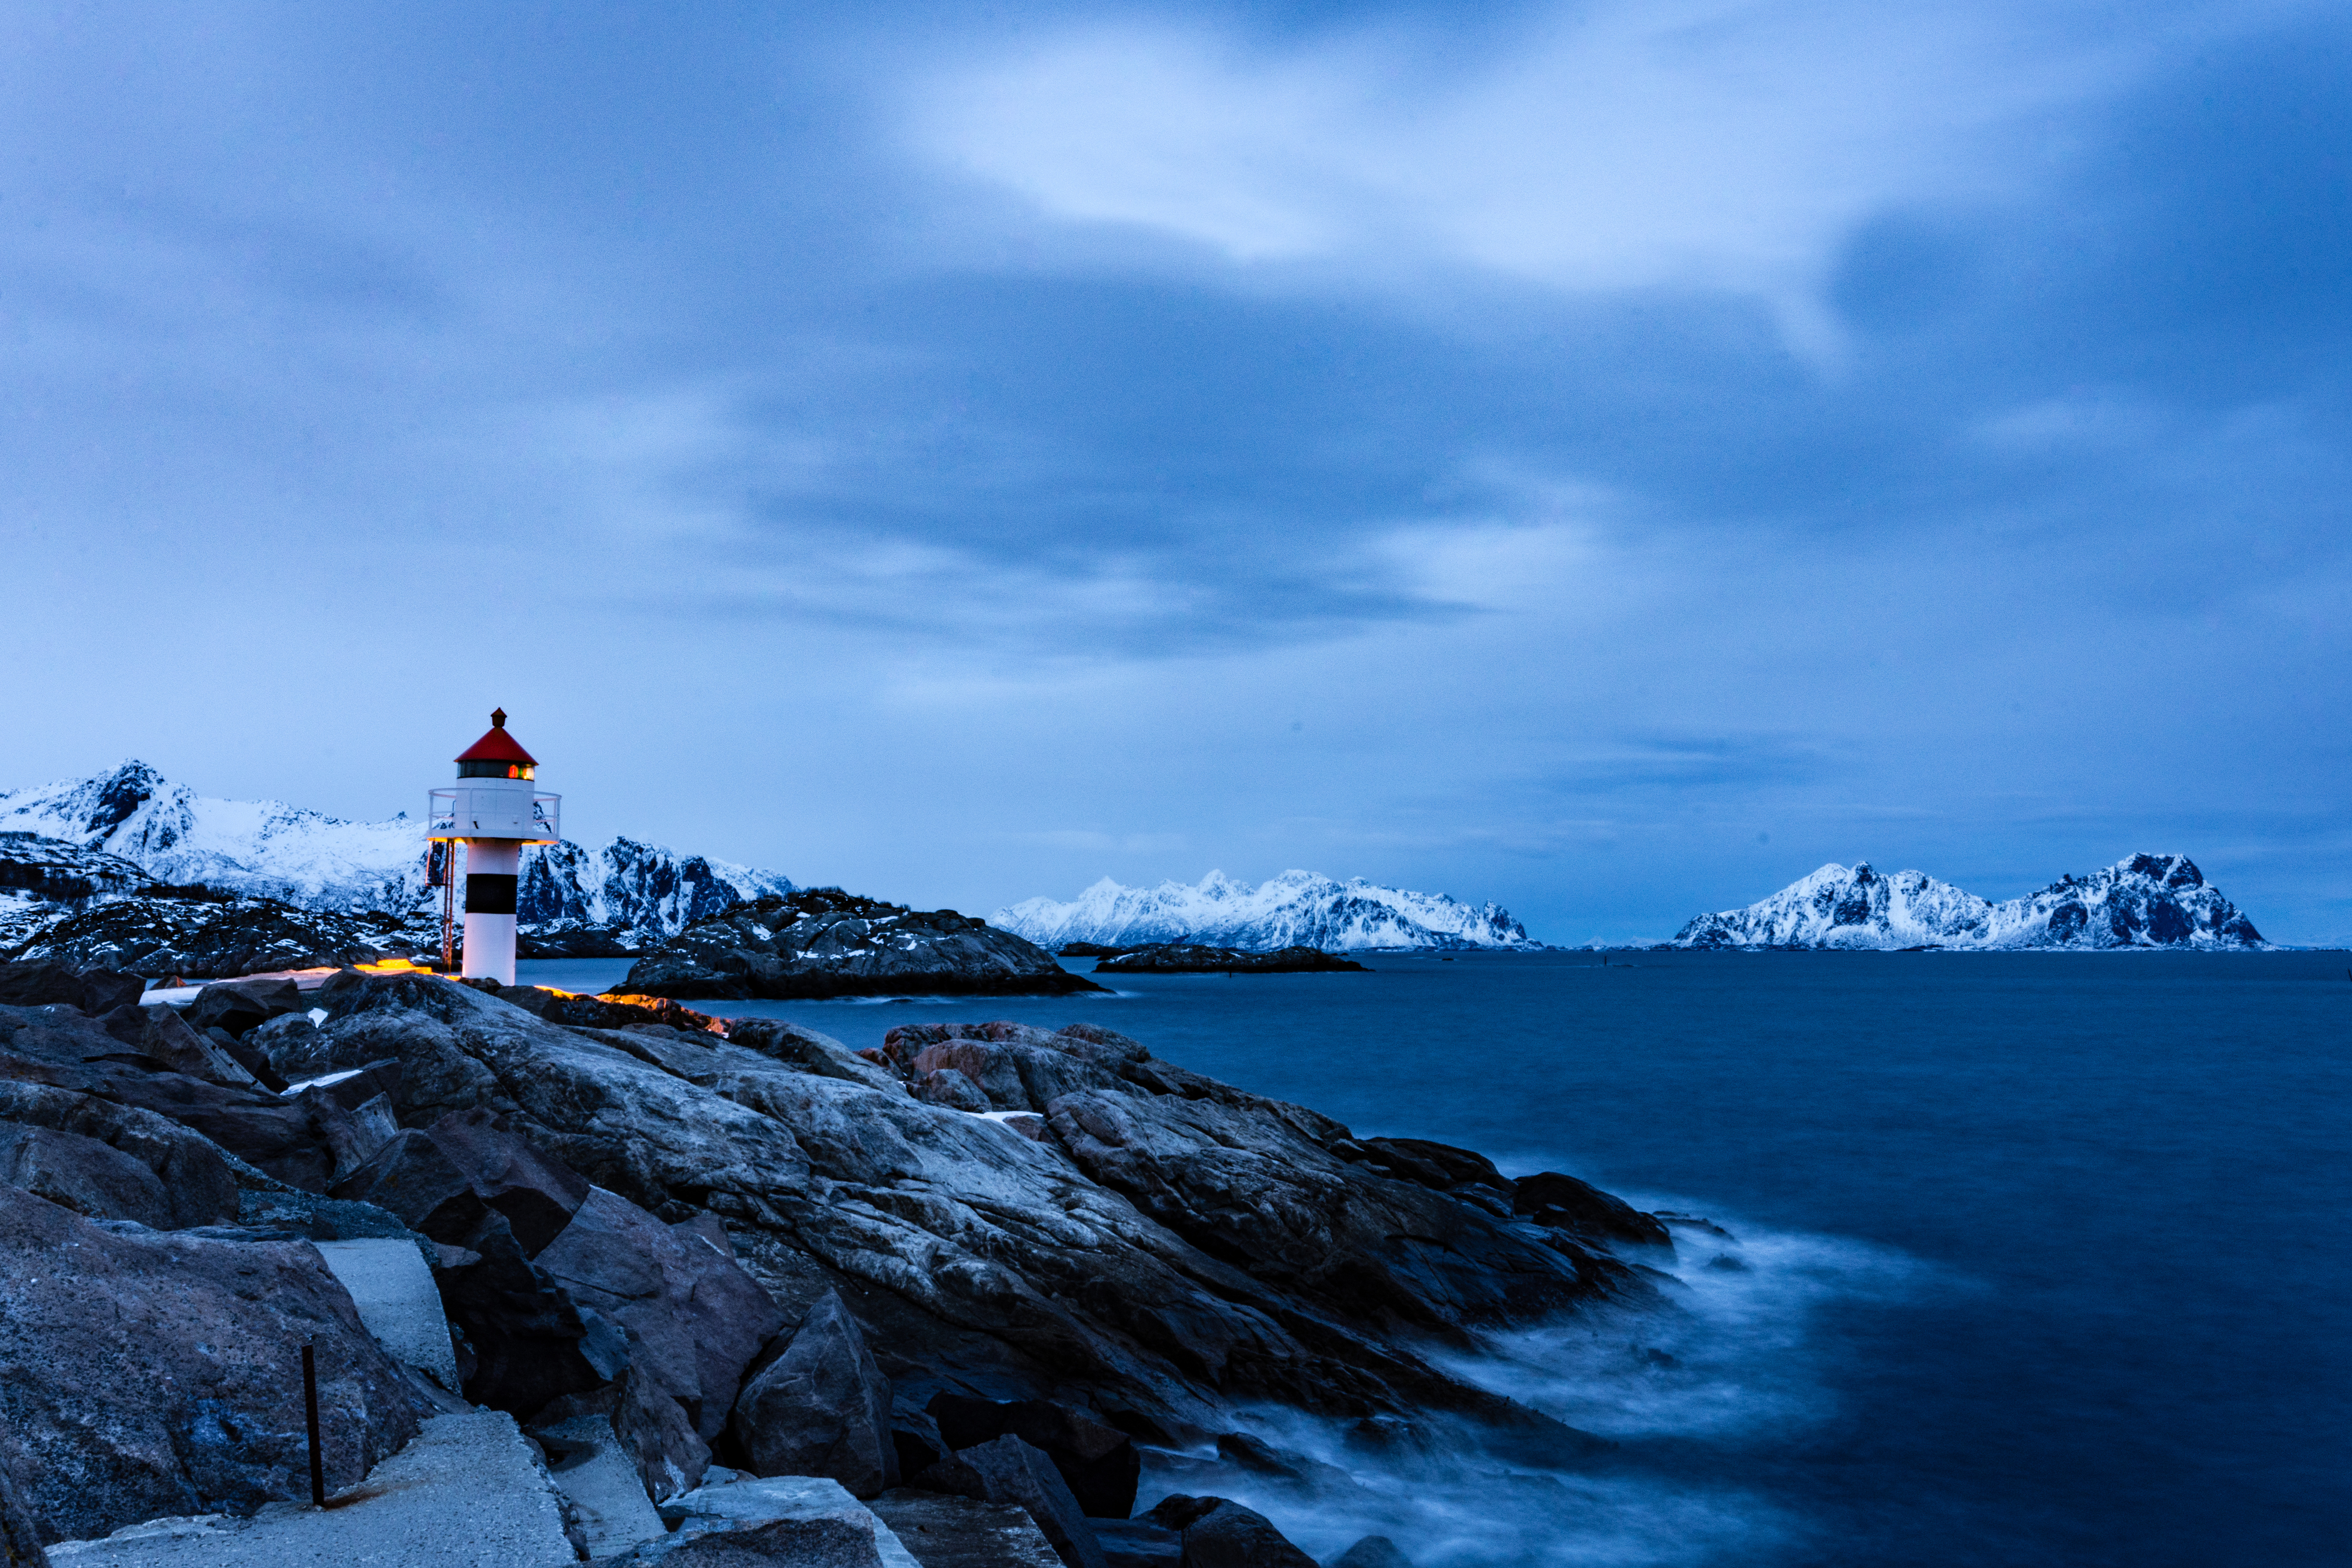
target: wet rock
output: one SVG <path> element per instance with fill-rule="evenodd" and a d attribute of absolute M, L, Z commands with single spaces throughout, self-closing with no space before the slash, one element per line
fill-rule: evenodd
<path fill-rule="evenodd" d="M 1172 943 L 1135 949 L 1098 961 L 1096 973 L 1210 973 L 1366 972 L 1365 965 L 1310 946 L 1290 946 L 1268 953 L 1194 944 Z"/>
<path fill-rule="evenodd" d="M 1386 1536 L 1370 1535 L 1360 1539 L 1327 1564 L 1325 1568 L 1415 1568 L 1410 1559 Z"/>
<path fill-rule="evenodd" d="M 1130 1436 L 1080 1411 L 1046 1400 L 998 1402 L 942 1392 L 926 1408 L 950 1450 L 969 1448 L 1006 1435 L 1013 1435 L 1048 1456 L 1085 1514 L 1094 1518 L 1126 1519 L 1132 1513 L 1140 1473 L 1140 1458 Z"/>
<path fill-rule="evenodd" d="M 44 1127 L 0 1124 L 0 1184 L 22 1189 L 89 1218 L 131 1220 L 158 1230 L 173 1227 L 171 1202 L 163 1184 L 145 1164 L 93 1138 Z"/>
<path fill-rule="evenodd" d="M 899 1488 L 869 1501 L 868 1506 L 923 1568 L 1059 1568 L 1060 1560 L 1024 1508 Z M 1167 1568 L 1177 1568 L 1171 1557 Z"/>
<path fill-rule="evenodd" d="M 1673 1242 L 1665 1226 L 1654 1216 L 1636 1210 L 1622 1199 L 1573 1177 L 1545 1171 L 1518 1180 L 1513 1197 L 1513 1210 L 1545 1226 L 1557 1228 L 1603 1244 L 1620 1244 L 1673 1249 Z"/>
<path fill-rule="evenodd" d="M 887 994 L 1065 994 L 1105 988 L 1061 968 L 1049 954 L 1021 938 L 951 911 L 919 912 L 824 888 L 763 897 L 697 922 L 635 965 L 616 992 L 679 998 L 802 998 Z"/>
<path fill-rule="evenodd" d="M 1490 1189 L 1507 1201 L 1517 1184 L 1503 1176 L 1490 1161 L 1474 1152 L 1426 1140 L 1386 1138 L 1354 1140 L 1354 1148 L 1362 1152 L 1349 1156 L 1395 1179 L 1412 1180 L 1443 1192 L 1469 1187 Z"/>
<path fill-rule="evenodd" d="M 1108 1568 L 1090 1523 L 1048 1456 L 1016 1437 L 1007 1436 L 959 1451 L 913 1479 L 918 1488 L 1025 1508 L 1066 1568 Z"/>
<path fill-rule="evenodd" d="M 145 986 L 140 977 L 100 967 L 79 968 L 55 959 L 0 963 L 0 1004 L 26 1007 L 58 1004 L 71 1006 L 95 1018 L 118 1007 L 137 1002 Z"/>
<path fill-rule="evenodd" d="M 534 1260 L 581 1305 L 593 1310 L 631 1334 L 632 1368 L 687 1408 L 701 1438 L 715 1438 L 725 1427 L 748 1365 L 783 1321 L 770 1295 L 701 1230 L 668 1226 L 610 1191 L 593 1187 L 562 1232 Z"/>
<path fill-rule="evenodd" d="M 1191 1497 L 1176 1494 L 1165 1499 L 1145 1516 L 1149 1521 L 1181 1532 L 1183 1568 L 1318 1568 L 1312 1558 L 1284 1537 L 1264 1516 L 1232 1500 L 1215 1497 Z"/>
<path fill-rule="evenodd" d="M 166 1207 L 163 1219 L 142 1221 L 160 1229 L 231 1223 L 240 1216 L 237 1183 L 221 1149 L 206 1138 L 156 1113 L 83 1093 L 44 1085 L 0 1081 L 0 1121 L 27 1128 L 45 1128 L 95 1140 L 132 1159 L 152 1174 Z"/>
<path fill-rule="evenodd" d="M 821 1475 L 836 1480 L 855 1497 L 872 1497 L 898 1483 L 898 1460 L 890 1426 L 890 1388 L 837 1291 L 828 1291 L 815 1305 L 780 1354 L 754 1375 L 737 1401 L 732 1420 L 734 1437 L 758 1475 Z"/>
<path fill-rule="evenodd" d="M 0 1322 L 0 1461 L 51 1541 L 102 1536 L 121 1525 L 165 1515 L 251 1511 L 266 1500 L 307 1495 L 300 1345 L 316 1345 L 328 1486 L 347 1487 L 412 1436 L 430 1407 L 365 1330 L 349 1297 L 308 1243 L 241 1241 L 94 1223 L 17 1189 L 0 1189 L 0 1277 L 8 1281 L 8 1307 Z"/>
<path fill-rule="evenodd" d="M 1182 1568 L 1182 1539 L 1180 1532 L 1142 1519 L 1111 1521 L 1098 1519 L 1092 1523 L 1109 1568 Z"/>

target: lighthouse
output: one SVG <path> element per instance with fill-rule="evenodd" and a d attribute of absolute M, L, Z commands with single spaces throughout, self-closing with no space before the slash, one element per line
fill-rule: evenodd
<path fill-rule="evenodd" d="M 427 840 L 436 844 L 464 844 L 463 975 L 510 985 L 515 982 L 516 936 L 520 852 L 523 844 L 559 842 L 561 796 L 535 790 L 536 759 L 506 730 L 506 712 L 499 708 L 491 714 L 491 728 L 457 758 L 457 786 L 430 791 Z M 445 848 L 440 863 L 443 886 L 454 889 L 457 869 Z M 445 947 L 450 902 L 445 894 Z"/>

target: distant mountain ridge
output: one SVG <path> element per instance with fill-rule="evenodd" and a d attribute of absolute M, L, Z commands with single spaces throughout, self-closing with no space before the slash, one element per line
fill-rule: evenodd
<path fill-rule="evenodd" d="M 2249 948 L 2266 945 L 2254 926 L 2185 856 L 2137 854 L 2083 878 L 2068 874 L 2037 893 L 1995 904 L 1913 869 L 1885 877 L 1865 862 L 1849 868 L 1832 862 L 1748 908 L 1698 915 L 1666 945 L 1682 947 L 2112 949 L 2137 947 Z"/>
<path fill-rule="evenodd" d="M 0 832 L 29 833 L 125 861 L 163 883 L 207 886 L 273 898 L 305 908 L 342 913 L 381 912 L 420 920 L 432 913 L 437 894 L 427 885 L 422 819 L 402 815 L 378 821 L 351 821 L 274 800 L 239 801 L 200 796 L 136 759 L 107 774 L 0 793 Z M 608 927 L 639 942 L 656 942 L 737 902 L 795 891 L 794 883 L 779 874 L 619 837 L 593 848 L 571 841 L 525 850 L 518 914 L 526 928 Z"/>
<path fill-rule="evenodd" d="M 1419 947 L 1530 949 L 1542 947 L 1498 904 L 1465 905 L 1448 895 L 1393 889 L 1354 879 L 1345 882 L 1294 869 L 1254 887 L 1213 870 L 1196 885 L 1167 881 L 1153 888 L 1128 887 L 1106 876 L 1067 903 L 1037 896 L 998 910 L 991 923 L 1051 949 L 1074 941 L 1121 946 L 1180 941 L 1263 952 L 1297 945 L 1332 950 Z"/>

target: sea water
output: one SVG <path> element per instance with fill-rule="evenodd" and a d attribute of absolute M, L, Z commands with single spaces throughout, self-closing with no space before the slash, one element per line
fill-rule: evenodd
<path fill-rule="evenodd" d="M 1332 1429 L 1272 1411 L 1255 1413 L 1265 1436 L 1328 1459 L 1353 1477 L 1308 1487 L 1155 1472 L 1151 1483 L 1242 1496 L 1318 1553 L 1382 1528 L 1422 1563 L 2283 1565 L 2352 1563 L 2352 974 L 2343 953 L 2238 954 L 1561 954 L 1373 955 L 1369 975 L 1118 977 L 1109 998 L 714 1005 L 793 1019 L 864 1047 L 900 1022 L 1007 1018 L 1052 1027 L 1080 1019 L 1124 1030 L 1171 1061 L 1345 1120 L 1360 1134 L 1428 1137 L 1486 1152 L 1509 1173 L 1562 1169 L 1650 1207 L 1706 1215 L 1732 1237 L 1682 1230 L 1668 1314 L 1574 1322 L 1505 1337 L 1455 1370 L 1619 1442 L 1616 1454 L 1576 1473 L 1402 1474 L 1349 1455 Z M 524 978 L 587 988 L 617 979 L 626 964 L 524 964 Z"/>

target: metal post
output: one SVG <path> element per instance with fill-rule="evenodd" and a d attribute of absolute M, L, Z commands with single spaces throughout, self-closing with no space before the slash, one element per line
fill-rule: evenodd
<path fill-rule="evenodd" d="M 311 1500 L 314 1506 L 323 1509 L 326 1501 L 324 1484 L 314 1352 L 311 1344 L 306 1343 L 302 1349 L 302 1364 L 309 1450 L 309 1462 Z"/>

